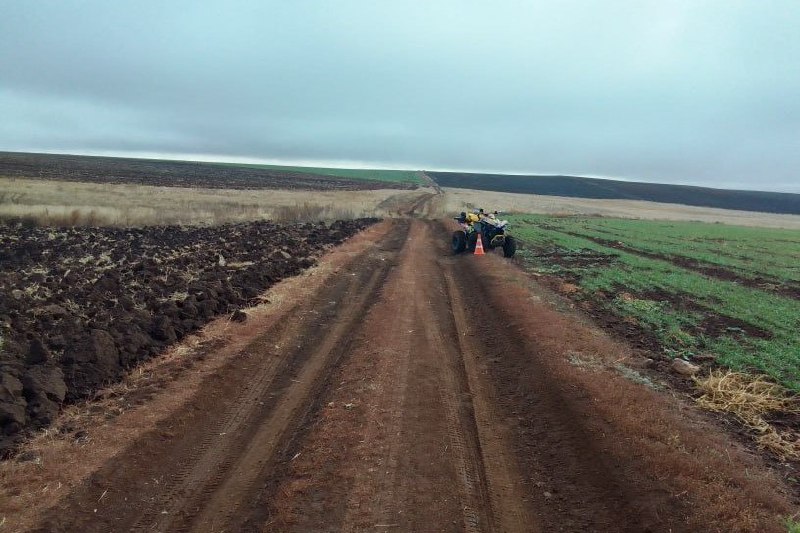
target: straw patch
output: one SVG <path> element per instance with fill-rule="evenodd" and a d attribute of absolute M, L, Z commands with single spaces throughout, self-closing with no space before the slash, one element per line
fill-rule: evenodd
<path fill-rule="evenodd" d="M 790 397 L 780 385 L 771 382 L 764 376 L 752 376 L 744 373 L 725 371 L 712 371 L 707 377 L 694 379 L 703 394 L 697 401 L 700 406 L 711 411 L 731 413 L 735 416 L 750 430 L 755 434 L 755 439 L 759 447 L 769 450 L 783 459 L 791 458 L 796 459 L 800 458 L 800 437 L 796 432 L 779 431 L 765 420 L 765 416 L 772 413 L 780 413 L 793 414 L 800 413 L 800 405 L 795 397 Z"/>

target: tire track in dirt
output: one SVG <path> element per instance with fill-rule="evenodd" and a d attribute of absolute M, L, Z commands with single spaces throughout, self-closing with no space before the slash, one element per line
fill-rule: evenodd
<path fill-rule="evenodd" d="M 437 196 L 438 193 L 429 193 L 423 195 L 409 207 L 406 214 L 410 216 L 422 216 L 433 198 Z"/>
<path fill-rule="evenodd" d="M 648 531 L 656 524 L 666 525 L 648 505 L 654 504 L 639 485 L 643 480 L 629 479 L 621 465 L 608 463 L 608 456 L 584 421 L 585 414 L 577 405 L 585 400 L 580 391 L 566 390 L 549 374 L 547 363 L 518 336 L 512 324 L 505 323 L 503 309 L 493 303 L 498 299 L 487 293 L 480 279 L 480 267 L 470 257 L 442 261 L 452 296 L 456 319 L 462 330 L 459 336 L 466 361 L 472 362 L 469 375 L 474 378 L 493 396 L 487 402 L 480 400 L 476 404 L 491 406 L 480 426 L 484 429 L 484 442 L 489 442 L 488 433 L 503 433 L 497 422 L 504 419 L 509 425 L 517 482 L 523 487 L 535 520 L 523 529 L 544 531 Z M 492 501 L 502 506 L 504 482 L 491 485 L 497 492 Z M 681 531 L 678 509 L 671 509 L 672 531 Z M 502 447 L 495 455 L 505 455 Z M 465 310 L 474 310 L 469 318 Z"/>
<path fill-rule="evenodd" d="M 414 306 L 401 306 L 395 315 L 393 325 L 386 330 L 380 345 L 374 347 L 374 353 L 385 356 L 374 358 L 385 363 L 388 358 L 392 362 L 368 373 L 354 367 L 354 372 L 362 372 L 366 376 L 373 376 L 373 389 L 382 395 L 382 402 L 375 401 L 365 415 L 362 435 L 360 456 L 366 468 L 359 468 L 353 475 L 341 524 L 341 531 L 354 531 L 360 529 L 362 524 L 389 524 L 394 522 L 399 513 L 399 493 L 402 471 L 399 467 L 404 449 L 401 438 L 403 413 L 408 401 L 409 375 L 413 349 L 411 332 L 415 328 Z M 384 289 L 381 302 L 374 310 L 378 316 L 388 301 L 404 298 L 413 293 L 417 279 L 411 271 L 413 267 L 405 258 L 413 244 L 415 233 L 412 229 L 406 246 L 401 254 L 398 267 Z M 364 333 L 366 339 L 371 338 L 369 329 L 371 324 L 367 322 Z M 379 469 L 387 475 L 374 475 Z M 381 324 L 374 324 L 377 328 L 382 329 Z M 373 316 L 369 322 L 376 322 Z"/>
<path fill-rule="evenodd" d="M 303 454 L 294 468 L 282 474 L 286 481 L 274 489 L 281 506 L 291 505 L 295 522 L 271 524 L 279 529 L 290 531 L 323 530 L 362 531 L 377 527 L 393 527 L 399 530 L 520 531 L 529 527 L 524 499 L 513 491 L 507 450 L 498 451 L 504 442 L 494 439 L 490 450 L 506 458 L 504 463 L 492 455 L 487 462 L 473 410 L 473 393 L 464 359 L 460 351 L 450 295 L 438 259 L 438 240 L 431 234 L 431 225 L 415 221 L 407 244 L 379 302 L 375 305 L 361 333 L 365 338 L 354 346 L 354 351 L 336 375 L 335 382 L 367 382 L 366 389 L 376 392 L 358 398 L 365 407 L 364 421 L 349 423 L 357 432 L 336 431 L 346 424 L 319 420 L 306 439 L 291 451 Z M 332 448 L 334 436 L 337 442 L 344 439 L 349 452 L 336 457 L 330 473 L 318 473 L 314 468 L 325 454 L 320 451 Z M 335 404 L 358 394 L 358 389 L 331 398 Z M 343 517 L 336 519 L 339 502 L 348 502 Z M 495 516 L 493 494 L 502 515 Z M 392 324 L 383 336 L 374 333 L 386 329 L 387 322 Z M 303 504 L 312 493 L 316 503 Z M 498 495 L 515 500 L 500 503 Z M 493 490 L 491 483 L 503 485 Z"/>
<path fill-rule="evenodd" d="M 279 369 L 279 358 L 271 357 L 263 362 L 253 380 L 227 412 L 213 422 L 206 435 L 188 457 L 181 469 L 172 479 L 168 490 L 158 498 L 159 504 L 143 511 L 141 517 L 131 526 L 132 530 L 162 530 L 179 515 L 184 501 L 197 497 L 197 492 L 204 493 L 215 486 L 218 478 L 230 469 L 232 461 L 239 453 L 242 441 L 230 437 L 246 431 L 248 423 L 252 422 L 252 406 L 258 402 L 274 379 Z"/>
<path fill-rule="evenodd" d="M 365 326 L 363 343 L 357 349 L 354 362 L 361 356 L 378 358 L 378 368 L 366 376 L 376 393 L 363 401 L 369 405 L 359 443 L 351 457 L 351 463 L 366 465 L 355 473 L 347 500 L 347 510 L 342 522 L 341 531 L 361 531 L 375 527 L 391 527 L 403 530 L 422 530 L 438 519 L 441 524 L 463 523 L 462 505 L 451 497 L 451 492 L 458 492 L 458 476 L 451 464 L 448 448 L 453 442 L 440 420 L 447 418 L 451 423 L 455 422 L 453 410 L 446 410 L 441 396 L 449 394 L 441 388 L 441 371 L 439 363 L 431 354 L 437 353 L 420 312 L 420 302 L 430 298 L 427 269 L 419 261 L 426 245 L 421 224 L 414 223 L 398 268 L 387 282 L 381 301 Z M 447 487 L 434 495 L 431 488 Z M 380 338 L 373 332 L 387 330 Z M 384 327 L 391 316 L 391 328 Z M 352 369 L 344 368 L 343 374 Z"/>
<path fill-rule="evenodd" d="M 226 458 L 217 474 L 207 479 L 202 494 L 193 498 L 184 497 L 176 502 L 181 508 L 190 511 L 182 513 L 176 522 L 170 519 L 170 513 L 147 528 L 151 530 L 238 530 L 247 519 L 246 508 L 254 492 L 269 474 L 269 466 L 281 443 L 286 441 L 303 423 L 314 404 L 313 399 L 321 395 L 327 373 L 349 349 L 349 338 L 353 330 L 363 319 L 378 290 L 382 286 L 391 264 L 382 257 L 371 258 L 372 268 L 364 268 L 364 264 L 349 276 L 343 276 L 346 286 L 340 294 L 342 299 L 353 298 L 341 305 L 338 298 L 327 303 L 333 314 L 318 313 L 326 319 L 310 325 L 312 330 L 322 325 L 322 331 L 314 331 L 313 347 L 301 344 L 288 360 L 295 361 L 282 378 L 262 390 L 260 397 L 279 396 L 279 400 L 266 418 L 258 418 L 250 422 L 249 427 L 258 429 L 244 440 L 245 444 L 235 455 L 223 450 L 214 450 L 214 455 Z M 405 239 L 405 228 L 400 228 L 393 238 L 394 244 L 388 247 L 393 250 Z M 201 476 L 209 471 L 201 466 L 194 470 Z"/>
<path fill-rule="evenodd" d="M 286 372 L 291 381 L 276 384 L 270 379 L 263 379 L 258 385 L 253 387 L 254 393 L 242 399 L 232 423 L 225 426 L 230 431 L 220 435 L 242 436 L 251 428 L 257 428 L 254 434 L 244 437 L 233 450 L 231 446 L 217 446 L 208 450 L 191 468 L 191 475 L 180 482 L 180 487 L 169 500 L 170 505 L 162 505 L 161 517 L 151 522 L 153 516 L 136 525 L 148 530 L 192 530 L 209 527 L 213 530 L 221 529 L 230 524 L 239 513 L 240 506 L 246 503 L 249 492 L 263 475 L 263 468 L 270 460 L 281 440 L 297 421 L 302 419 L 308 402 L 302 402 L 314 397 L 321 384 L 319 379 L 323 370 L 335 364 L 347 346 L 346 334 L 363 314 L 365 305 L 379 285 L 383 271 L 375 270 L 365 285 L 352 286 L 348 293 L 356 292 L 357 296 L 350 305 L 353 314 L 348 313 L 325 334 L 298 372 Z M 258 399 L 273 395 L 280 391 L 280 400 L 267 418 L 253 418 L 252 408 Z"/>
<path fill-rule="evenodd" d="M 442 278 L 432 264 L 421 270 L 426 273 L 428 285 L 423 292 L 434 298 L 415 298 L 417 325 L 424 334 L 425 343 L 440 367 L 441 381 L 440 398 L 444 409 L 453 462 L 460 479 L 459 488 L 465 531 L 472 532 L 484 531 L 492 521 L 492 508 L 488 498 L 484 468 L 471 401 L 471 395 L 462 357 L 451 340 L 455 331 L 449 318 L 451 304 L 442 286 Z M 421 237 L 428 243 L 432 240 L 427 224 Z M 427 263 L 432 262 L 426 258 Z"/>
<path fill-rule="evenodd" d="M 442 355 L 441 375 L 442 386 L 440 398 L 445 412 L 445 421 L 450 441 L 450 447 L 453 461 L 459 476 L 459 490 L 464 522 L 464 530 L 471 533 L 486 530 L 486 526 L 492 522 L 491 513 L 491 506 L 487 496 L 486 482 L 483 470 L 483 463 L 474 420 L 471 413 L 470 394 L 463 377 L 463 369 L 459 367 L 460 361 L 457 354 L 446 348 L 442 334 L 435 324 L 423 318 L 422 323 L 424 333 L 429 347 Z"/>
<path fill-rule="evenodd" d="M 479 377 L 487 371 L 479 366 L 478 359 L 481 352 L 473 338 L 467 313 L 467 306 L 463 303 L 458 286 L 447 260 L 439 260 L 443 268 L 443 274 L 453 315 L 455 333 L 463 363 L 464 378 L 471 393 L 474 421 L 487 479 L 488 497 L 493 513 L 493 527 L 498 531 L 520 531 L 534 528 L 534 522 L 525 503 L 526 497 L 519 490 L 523 485 L 517 474 L 517 465 L 510 453 L 511 449 L 507 427 L 495 410 L 492 400 L 495 394 L 490 383 Z"/>
<path fill-rule="evenodd" d="M 370 311 L 351 353 L 331 379 L 343 385 L 322 401 L 329 406 L 314 422 L 307 436 L 288 449 L 286 456 L 299 458 L 278 475 L 279 481 L 261 500 L 273 508 L 264 522 L 271 524 L 263 530 L 301 531 L 320 530 L 362 531 L 377 527 L 411 531 L 439 530 L 480 531 L 491 530 L 491 510 L 464 370 L 456 346 L 449 342 L 454 330 L 446 292 L 438 268 L 430 252 L 431 238 L 428 225 L 413 221 L 410 236 L 400 255 L 399 265 L 388 278 L 379 301 Z M 349 401 L 353 407 L 349 413 L 335 407 Z M 286 520 L 288 506 L 292 518 Z"/>

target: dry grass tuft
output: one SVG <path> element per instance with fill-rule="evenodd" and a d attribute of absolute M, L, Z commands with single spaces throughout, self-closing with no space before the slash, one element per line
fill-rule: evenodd
<path fill-rule="evenodd" d="M 711 411 L 730 413 L 737 417 L 746 427 L 754 433 L 757 444 L 762 448 L 771 451 L 781 458 L 800 459 L 800 437 L 796 434 L 779 431 L 765 420 L 765 416 L 772 413 L 800 414 L 800 406 L 796 398 L 790 397 L 781 386 L 769 381 L 765 376 L 752 376 L 744 373 L 718 370 L 712 371 L 707 377 L 695 378 L 696 385 L 704 394 L 696 401 L 700 406 Z"/>
<path fill-rule="evenodd" d="M 322 205 L 310 202 L 303 202 L 292 205 L 283 205 L 274 207 L 271 218 L 274 222 L 313 222 L 323 220 L 344 220 L 357 218 L 356 212 L 352 209 L 343 208 L 332 205 Z M 370 214 L 362 211 L 359 215 L 365 216 Z"/>

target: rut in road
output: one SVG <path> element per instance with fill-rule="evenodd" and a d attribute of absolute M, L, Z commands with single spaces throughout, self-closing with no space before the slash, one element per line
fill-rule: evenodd
<path fill-rule="evenodd" d="M 488 293 L 481 280 L 482 257 L 449 255 L 444 224 L 400 218 L 381 243 L 352 259 L 312 300 L 298 303 L 277 326 L 262 333 L 240 356 L 204 386 L 192 403 L 114 459 L 47 516 L 41 531 L 276 531 L 553 531 L 608 531 L 685 530 L 685 509 L 655 479 L 637 471 L 635 461 L 620 466 L 599 444 L 588 399 L 556 383 L 543 356 L 508 321 L 502 295 Z"/>

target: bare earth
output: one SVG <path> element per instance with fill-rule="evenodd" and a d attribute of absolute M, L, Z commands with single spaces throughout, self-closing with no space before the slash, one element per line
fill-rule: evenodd
<path fill-rule="evenodd" d="M 445 223 L 406 218 L 383 222 L 334 251 L 310 273 L 276 286 L 245 324 L 213 323 L 202 335 L 147 366 L 126 383 L 70 413 L 71 432 L 42 436 L 29 446 L 41 460 L 4 464 L 0 470 L 0 512 L 9 531 L 725 531 L 783 531 L 781 520 L 793 512 L 792 494 L 760 458 L 744 449 L 684 399 L 629 381 L 612 369 L 636 363 L 630 350 L 572 316 L 556 311 L 521 272 L 498 256 L 450 256 Z M 586 365 L 570 364 L 578 356 Z"/>

